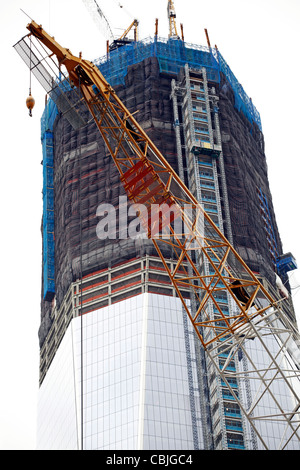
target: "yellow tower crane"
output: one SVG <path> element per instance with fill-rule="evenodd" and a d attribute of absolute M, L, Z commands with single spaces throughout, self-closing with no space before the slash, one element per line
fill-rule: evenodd
<path fill-rule="evenodd" d="M 21 55 L 29 54 L 26 41 L 33 36 L 43 49 L 41 62 L 34 58 L 37 76 L 42 76 L 41 81 L 45 81 L 46 73 L 42 73 L 45 61 L 45 48 L 49 49 L 48 59 L 52 62 L 56 56 L 59 73 L 64 66 L 67 71 L 67 81 L 80 92 L 81 100 L 88 108 L 118 170 L 129 199 L 139 210 L 142 224 L 147 235 L 152 240 L 186 313 L 207 356 L 226 384 L 244 416 L 260 440 L 262 447 L 269 448 L 260 424 L 264 420 L 271 420 L 270 414 L 264 417 L 261 408 L 257 408 L 262 398 L 268 394 L 273 406 L 276 423 L 281 422 L 282 430 L 281 449 L 286 448 L 292 439 L 300 440 L 299 429 L 299 398 L 294 382 L 299 383 L 299 334 L 280 308 L 282 300 L 274 298 L 254 274 L 205 211 L 120 99 L 96 66 L 92 62 L 73 55 L 70 50 L 63 47 L 33 20 L 27 27 L 30 33 L 14 46 Z M 249 407 L 245 406 L 234 388 L 230 385 L 232 374 L 227 367 L 231 359 L 241 349 L 252 367 L 246 374 L 259 383 L 254 401 Z M 245 344 L 248 340 L 255 338 L 270 363 L 264 368 L 256 365 Z M 273 386 L 278 379 L 287 389 L 294 403 L 291 409 L 286 410 Z M 177 35 L 173 2 L 169 1 L 170 36 Z M 222 310 L 217 299 L 220 295 L 227 295 L 232 306 L 230 315 Z M 173 249 L 173 256 L 177 261 L 171 269 L 164 255 L 164 246 Z M 278 352 L 271 351 L 263 338 L 275 335 Z M 183 293 L 189 288 L 193 300 L 192 305 Z M 209 275 L 204 275 L 201 267 L 205 262 L 209 267 Z M 219 358 L 225 351 L 228 359 L 220 365 Z M 158 210 L 159 216 L 153 218 L 151 212 L 154 205 Z M 282 356 L 288 353 L 288 359 L 282 367 Z M 161 232 L 169 236 L 160 236 Z"/>

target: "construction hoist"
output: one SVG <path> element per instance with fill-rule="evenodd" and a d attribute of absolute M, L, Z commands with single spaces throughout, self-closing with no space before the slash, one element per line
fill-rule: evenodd
<path fill-rule="evenodd" d="M 59 72 L 64 65 L 67 71 L 69 84 L 80 92 L 82 102 L 87 106 L 101 134 L 118 171 L 129 200 L 137 207 L 142 225 L 148 237 L 153 243 L 198 338 L 211 361 L 216 367 L 230 390 L 233 397 L 266 449 L 267 445 L 257 425 L 254 404 L 247 410 L 230 384 L 230 372 L 225 368 L 238 350 L 243 350 L 263 386 L 262 395 L 272 392 L 272 399 L 278 408 L 277 415 L 284 421 L 285 430 L 281 448 L 285 448 L 291 438 L 299 438 L 299 399 L 290 377 L 298 379 L 297 367 L 292 366 L 290 374 L 280 364 L 279 356 L 289 350 L 289 358 L 299 357 L 299 351 L 289 345 L 298 341 L 299 335 L 280 307 L 280 300 L 275 299 L 253 273 L 177 174 L 120 99 L 94 63 L 71 54 L 69 49 L 64 48 L 39 25 L 33 21 L 26 26 L 31 33 L 24 38 L 34 36 L 42 46 L 50 49 L 49 59 L 56 57 Z M 272 391 L 270 379 L 265 379 L 267 373 L 256 367 L 245 347 L 246 340 L 255 338 L 262 344 L 270 361 L 269 371 L 275 369 L 274 382 L 280 375 L 295 402 L 295 407 L 287 413 Z M 262 329 L 269 329 L 269 334 L 275 334 L 279 345 L 279 353 L 275 358 L 263 341 Z M 223 310 L 217 298 L 226 294 L 231 306 L 229 314 Z M 165 254 L 167 248 L 172 250 L 172 256 L 176 261 L 171 267 Z M 159 208 L 159 217 L 151 221 L 151 209 L 154 205 Z M 218 359 L 226 351 L 227 359 L 221 368 Z M 176 230 L 177 221 L 182 222 L 180 231 Z M 191 298 L 187 299 L 184 292 L 191 291 Z M 203 268 L 204 264 L 208 268 L 205 275 Z M 33 66 L 39 68 L 36 59 Z M 160 236 L 167 232 L 169 236 Z"/>

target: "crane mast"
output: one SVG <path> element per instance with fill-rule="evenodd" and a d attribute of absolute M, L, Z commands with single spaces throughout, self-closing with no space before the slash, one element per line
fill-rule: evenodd
<path fill-rule="evenodd" d="M 291 439 L 299 438 L 299 398 L 291 382 L 299 380 L 299 364 L 295 368 L 292 360 L 297 356 L 299 363 L 299 348 L 293 346 L 299 341 L 298 332 L 284 314 L 280 307 L 282 299 L 275 299 L 253 273 L 199 203 L 120 99 L 96 66 L 91 62 L 75 55 L 58 43 L 33 20 L 27 27 L 33 37 L 50 51 L 49 58 L 56 56 L 58 69 L 66 67 L 68 81 L 79 90 L 82 102 L 87 106 L 118 170 L 128 198 L 135 206 L 147 237 L 151 239 L 199 340 L 206 353 L 231 391 L 233 397 L 264 447 L 268 447 L 257 423 L 263 418 L 255 415 L 255 405 L 261 400 L 256 397 L 256 402 L 247 410 L 230 384 L 230 373 L 226 368 L 229 361 L 238 350 L 243 350 L 253 368 L 252 372 L 262 385 L 262 396 L 268 391 L 278 409 L 277 415 L 283 421 L 285 430 L 281 448 L 285 448 Z M 245 345 L 252 338 L 257 338 L 270 361 L 271 369 L 276 371 L 272 380 L 266 377 L 268 373 L 256 367 Z M 270 385 L 279 378 L 285 383 L 295 403 L 293 410 L 285 412 Z M 263 339 L 266 330 L 271 334 L 275 334 L 279 349 L 275 358 Z M 168 1 L 168 12 L 170 23 L 170 35 L 177 35 L 173 1 Z M 220 293 L 229 297 L 232 307 L 230 314 L 223 312 L 217 300 Z M 289 350 L 289 360 L 293 365 L 288 371 L 280 366 L 280 356 Z M 165 258 L 165 248 L 171 249 L 176 262 L 171 270 Z M 224 351 L 229 355 L 226 363 L 221 368 L 217 359 Z M 192 302 L 183 295 L 182 291 L 190 288 Z M 201 267 L 205 262 L 209 267 L 209 274 L 204 275 Z M 216 314 L 211 315 L 211 305 Z"/>

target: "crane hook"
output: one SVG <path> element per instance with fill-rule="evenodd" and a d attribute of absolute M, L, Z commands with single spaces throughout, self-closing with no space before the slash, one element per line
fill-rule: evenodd
<path fill-rule="evenodd" d="M 29 95 L 26 100 L 26 105 L 29 110 L 29 116 L 32 117 L 32 110 L 35 104 L 35 101 L 30 92 Z"/>

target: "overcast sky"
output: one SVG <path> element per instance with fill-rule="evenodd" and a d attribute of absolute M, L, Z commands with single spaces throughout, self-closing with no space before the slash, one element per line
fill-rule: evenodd
<path fill-rule="evenodd" d="M 29 71 L 12 46 L 27 33 L 26 25 L 30 21 L 20 9 L 44 27 L 57 41 L 77 55 L 81 51 L 84 58 L 92 60 L 105 54 L 106 41 L 89 14 L 82 0 L 11 0 L 0 5 L 1 63 L 1 214 L 2 218 L 1 241 L 2 251 L 1 266 L 2 296 L 1 300 L 0 359 L 2 384 L 0 394 L 0 449 L 35 449 L 39 354 L 38 338 L 37 334 L 40 318 L 41 262 L 42 171 L 42 151 L 40 141 L 40 119 L 44 106 L 45 92 L 33 77 L 31 90 L 36 102 L 31 119 L 25 104 L 29 88 Z M 178 27 L 183 22 L 185 40 L 190 43 L 206 45 L 204 28 L 208 28 L 211 44 L 216 45 L 260 113 L 265 141 L 270 183 L 278 226 L 285 252 L 291 251 L 300 264 L 299 230 L 300 160 L 298 140 L 300 99 L 299 89 L 300 1 L 294 0 L 214 0 L 214 2 L 194 0 L 175 0 Z M 114 33 L 119 36 L 136 17 L 140 22 L 140 38 L 154 36 L 155 18 L 159 18 L 159 35 L 166 38 L 168 33 L 167 0 L 142 1 L 130 0 L 104 2 L 99 0 Z M 297 269 L 291 276 L 296 312 L 299 319 L 300 313 L 300 275 Z"/>

